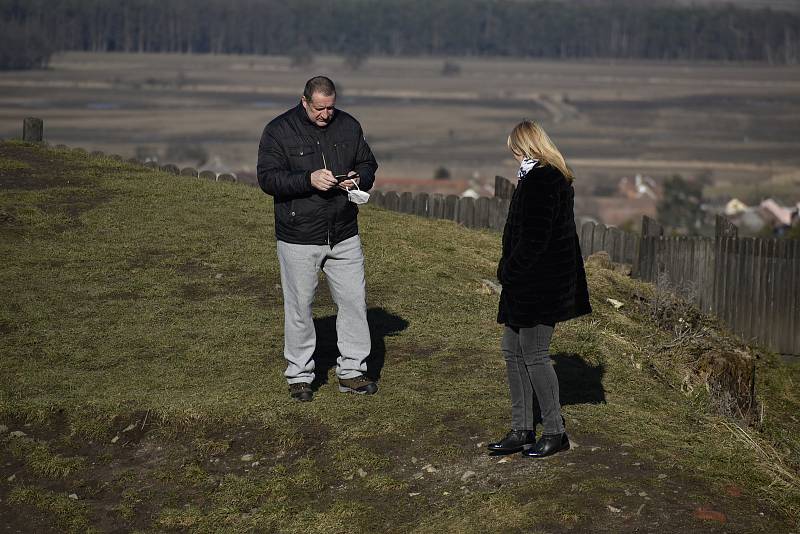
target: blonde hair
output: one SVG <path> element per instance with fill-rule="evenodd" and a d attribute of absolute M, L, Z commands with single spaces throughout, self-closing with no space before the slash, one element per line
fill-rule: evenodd
<path fill-rule="evenodd" d="M 507 140 L 507 147 L 515 154 L 538 160 L 543 165 L 549 165 L 559 170 L 570 183 L 574 180 L 574 174 L 567 165 L 563 156 L 545 131 L 535 121 L 525 120 L 515 126 Z"/>

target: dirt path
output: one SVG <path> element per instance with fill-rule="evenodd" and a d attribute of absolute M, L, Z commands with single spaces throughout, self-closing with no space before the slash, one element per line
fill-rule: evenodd
<path fill-rule="evenodd" d="M 329 478 L 316 499 L 323 502 L 349 495 L 354 503 L 366 498 L 371 479 L 389 476 L 405 484 L 383 519 L 375 517 L 376 531 L 399 532 L 426 525 L 426 517 L 452 507 L 461 507 L 475 496 L 486 503 L 514 488 L 511 499 L 524 510 L 547 509 L 560 520 L 547 520 L 530 527 L 537 532 L 727 532 L 781 532 L 786 526 L 764 505 L 733 484 L 716 489 L 687 473 L 642 460 L 632 444 L 612 442 L 600 435 L 574 433 L 572 450 L 539 462 L 515 455 L 491 456 L 485 453 L 485 443 L 476 435 L 464 439 L 464 460 L 456 465 L 439 463 L 436 450 L 414 451 L 413 446 L 400 449 L 377 438 L 370 442 L 370 448 L 381 447 L 389 453 L 390 462 L 382 472 L 360 471 L 343 478 Z M 270 436 L 255 428 L 221 429 L 213 436 L 220 445 L 216 451 L 199 452 L 192 441 L 165 440 L 142 424 L 143 414 L 128 426 L 121 417 L 119 432 L 113 442 L 71 441 L 63 426 L 35 427 L 6 421 L 8 429 L 18 437 L 2 436 L 6 446 L 0 449 L 0 481 L 13 480 L 17 486 L 34 487 L 81 509 L 84 522 L 106 532 L 156 528 L 162 506 L 181 502 L 201 509 L 212 505 L 227 478 L 233 476 L 255 481 L 270 474 L 270 468 L 298 469 L 295 455 L 249 454 L 270 441 Z M 7 484 L 0 483 L 0 532 L 62 532 L 81 522 L 66 520 L 56 507 L 46 510 L 14 503 Z M 13 451 L 36 447 L 75 461 L 86 467 L 61 477 L 42 476 Z M 187 465 L 204 474 L 197 484 L 182 485 L 178 482 Z M 324 472 L 327 460 L 322 450 L 311 454 L 317 469 Z M 404 522 L 398 526 L 398 509 Z"/>

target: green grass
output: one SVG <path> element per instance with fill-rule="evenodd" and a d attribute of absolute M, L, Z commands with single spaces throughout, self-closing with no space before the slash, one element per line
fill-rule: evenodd
<path fill-rule="evenodd" d="M 321 386 L 313 403 L 291 403 L 282 374 L 282 307 L 270 199 L 256 188 L 173 176 L 78 152 L 7 143 L 0 145 L 0 275 L 5 293 L 0 301 L 0 423 L 35 440 L 23 442 L 1 433 L 0 503 L 15 502 L 46 524 L 65 530 L 142 530 L 327 532 L 340 531 L 481 532 L 490 529 L 553 532 L 603 527 L 609 531 L 654 527 L 635 513 L 640 503 L 619 504 L 627 488 L 663 496 L 646 506 L 677 513 L 668 528 L 701 528 L 687 511 L 708 501 L 728 512 L 732 525 L 785 530 L 800 517 L 797 466 L 800 371 L 762 353 L 758 374 L 765 421 L 760 429 L 744 428 L 714 414 L 692 366 L 702 345 L 673 345 L 674 331 L 645 318 L 652 288 L 606 268 L 587 266 L 595 314 L 557 327 L 553 350 L 574 451 L 541 463 L 487 458 L 481 445 L 505 432 L 509 418 L 504 366 L 498 349 L 501 328 L 495 323 L 497 296 L 485 294 L 480 280 L 493 278 L 499 251 L 499 235 L 366 207 L 359 216 L 367 261 L 368 300 L 376 353 L 386 352 L 379 395 L 366 398 L 339 394 L 331 383 Z M 315 309 L 323 352 L 336 351 L 329 332 L 335 310 L 322 280 Z M 709 321 L 716 345 L 748 350 Z M 745 488 L 746 502 L 721 494 L 730 483 Z M 605 301 L 609 296 L 626 303 L 619 311 Z M 61 499 L 75 490 L 81 501 Z"/>

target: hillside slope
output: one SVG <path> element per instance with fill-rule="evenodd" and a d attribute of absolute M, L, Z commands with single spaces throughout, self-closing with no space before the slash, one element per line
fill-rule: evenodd
<path fill-rule="evenodd" d="M 374 348 L 370 368 L 381 376 L 381 392 L 370 398 L 341 395 L 331 383 L 321 384 L 313 403 L 291 403 L 282 374 L 282 307 L 270 201 L 259 189 L 176 176 L 77 152 L 0 143 L 0 278 L 0 516 L 7 531 L 379 532 L 674 532 L 785 532 L 798 527 L 799 371 L 744 346 L 686 305 L 597 262 L 587 266 L 595 314 L 557 327 L 553 350 L 573 450 L 543 461 L 485 455 L 485 443 L 508 430 L 508 402 L 495 313 L 498 298 L 481 281 L 492 278 L 499 253 L 499 235 L 366 207 L 360 218 L 367 259 L 369 312 Z M 701 362 L 707 353 L 757 355 L 758 396 L 764 419 L 751 428 L 718 414 L 727 404 L 708 392 Z M 333 304 L 322 281 L 315 311 L 319 340 L 318 369 L 329 369 L 336 357 Z M 625 304 L 616 310 L 608 297 Z"/>

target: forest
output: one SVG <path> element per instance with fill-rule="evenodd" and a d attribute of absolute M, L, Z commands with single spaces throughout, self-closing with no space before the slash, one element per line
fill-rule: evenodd
<path fill-rule="evenodd" d="M 62 50 L 144 52 L 264 54 L 338 54 L 364 57 L 372 55 L 508 56 L 565 59 L 613 58 L 671 60 L 759 61 L 774 64 L 796 64 L 800 58 L 800 14 L 735 7 L 681 6 L 651 2 L 587 0 L 567 3 L 549 0 L 340 0 L 333 2 L 325 0 L 105 0 L 0 0 L 0 62 L 4 68 L 27 68 L 45 65 L 51 53 Z"/>

